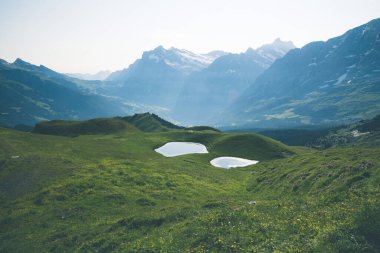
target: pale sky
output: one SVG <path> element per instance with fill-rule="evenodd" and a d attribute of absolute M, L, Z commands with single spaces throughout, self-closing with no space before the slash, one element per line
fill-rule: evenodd
<path fill-rule="evenodd" d="M 380 0 L 154 0 L 0 0 L 0 58 L 12 62 L 18 57 L 37 65 L 42 64 L 57 71 L 65 73 L 92 73 L 102 70 L 116 70 L 124 68 L 140 57 L 143 51 L 150 50 L 158 46 L 183 48 L 198 53 L 204 53 L 214 50 L 222 50 L 230 52 L 243 52 L 249 47 L 255 48 L 263 44 L 271 42 L 278 37 L 284 40 L 290 40 L 300 47 L 312 41 L 323 40 L 340 35 L 347 30 L 365 23 L 380 16 Z"/>

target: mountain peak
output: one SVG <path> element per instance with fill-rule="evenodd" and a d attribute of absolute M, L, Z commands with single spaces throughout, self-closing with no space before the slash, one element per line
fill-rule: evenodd
<path fill-rule="evenodd" d="M 0 58 L 0 64 L 10 64 L 8 62 Z"/>
<path fill-rule="evenodd" d="M 161 52 L 168 51 L 161 45 L 158 46 L 151 51 L 155 52 Z"/>
<path fill-rule="evenodd" d="M 246 52 L 244 53 L 249 54 L 255 53 L 255 50 L 251 47 L 249 47 L 246 51 Z"/>
<path fill-rule="evenodd" d="M 268 48 L 277 49 L 281 49 L 289 51 L 290 50 L 296 48 L 292 41 L 284 41 L 279 38 L 276 38 L 273 42 L 269 44 L 265 44 L 258 48 L 258 50 L 263 49 L 270 49 Z"/>
<path fill-rule="evenodd" d="M 18 58 L 12 63 L 19 66 L 28 66 L 33 65 L 25 61 L 20 58 Z"/>
<path fill-rule="evenodd" d="M 270 59 L 273 61 L 278 58 L 282 57 L 289 51 L 297 47 L 290 41 L 283 41 L 279 38 L 276 38 L 272 43 L 263 45 L 256 50 L 259 54 L 265 58 Z"/>

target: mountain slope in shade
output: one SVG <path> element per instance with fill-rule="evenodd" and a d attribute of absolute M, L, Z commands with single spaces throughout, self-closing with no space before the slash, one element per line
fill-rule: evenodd
<path fill-rule="evenodd" d="M 230 54 L 222 56 L 215 60 L 212 64 L 202 71 L 195 72 L 188 77 L 180 94 L 173 112 L 173 118 L 187 124 L 202 124 L 209 123 L 219 113 L 234 102 L 251 83 L 266 69 L 277 59 L 283 56 L 290 50 L 294 48 L 293 42 L 285 42 L 278 39 L 271 44 L 264 45 L 256 50 L 249 48 L 246 52 L 239 54 Z"/>
<path fill-rule="evenodd" d="M 365 118 L 372 117 L 380 112 L 380 18 L 348 31 L 343 35 L 324 42 L 313 42 L 300 49 L 291 50 L 285 57 L 278 60 L 268 69 L 260 75 L 257 79 L 237 101 L 223 114 L 222 124 L 246 125 L 258 127 L 275 126 L 287 126 L 307 124 L 340 124 L 353 121 L 359 118 Z"/>
<path fill-rule="evenodd" d="M 128 107 L 124 106 L 105 97 L 84 92 L 82 89 L 78 88 L 77 84 L 67 77 L 43 66 L 36 66 L 19 59 L 12 63 L 8 63 L 5 61 L 1 61 L 0 66 L 0 125 L 4 125 L 13 126 L 20 123 L 31 125 L 41 120 L 52 119 L 85 119 L 94 117 L 118 115 L 128 111 Z"/>

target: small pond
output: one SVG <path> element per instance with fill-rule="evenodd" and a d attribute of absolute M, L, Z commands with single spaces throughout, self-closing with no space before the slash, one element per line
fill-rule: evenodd
<path fill-rule="evenodd" d="M 208 153 L 207 149 L 203 144 L 190 142 L 170 142 L 154 150 L 157 152 L 165 156 L 166 157 L 173 157 L 181 155 L 189 154 L 202 153 Z"/>
<path fill-rule="evenodd" d="M 245 159 L 236 157 L 219 157 L 210 161 L 211 164 L 216 167 L 228 169 L 238 167 L 243 167 L 251 165 L 258 163 L 258 161 Z"/>

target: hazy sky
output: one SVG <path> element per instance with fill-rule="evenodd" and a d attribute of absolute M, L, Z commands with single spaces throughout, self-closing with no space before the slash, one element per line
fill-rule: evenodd
<path fill-rule="evenodd" d="M 256 48 L 262 44 L 271 42 L 278 37 L 284 40 L 291 40 L 299 47 L 314 40 L 323 40 L 340 35 L 349 29 L 380 17 L 380 0 L 173 0 L 0 0 L 0 58 L 13 62 L 18 57 L 35 64 L 42 64 L 60 72 L 95 72 L 99 70 L 114 70 L 126 67 L 141 56 L 142 52 L 162 45 L 167 48 L 172 46 L 200 53 L 218 49 L 230 52 L 243 52 L 249 47 Z"/>

